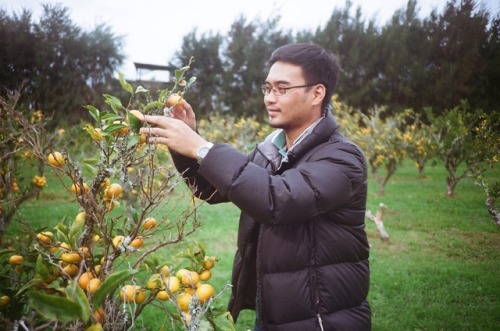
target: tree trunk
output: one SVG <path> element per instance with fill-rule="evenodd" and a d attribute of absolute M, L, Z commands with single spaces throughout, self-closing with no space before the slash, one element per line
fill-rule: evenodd
<path fill-rule="evenodd" d="M 458 181 L 456 178 L 450 175 L 446 178 L 447 186 L 447 197 L 452 198 L 454 197 L 455 193 L 454 193 L 456 185 L 457 185 Z"/>

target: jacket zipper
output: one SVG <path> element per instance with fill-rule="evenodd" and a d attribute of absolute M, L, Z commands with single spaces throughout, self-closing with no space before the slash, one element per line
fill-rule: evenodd
<path fill-rule="evenodd" d="M 319 313 L 317 315 L 318 321 L 321 331 L 324 331 L 323 322 L 322 324 L 322 319 Z"/>
<path fill-rule="evenodd" d="M 316 307 L 318 323 L 321 331 L 324 331 L 323 322 L 320 313 L 319 306 L 320 302 L 317 285 L 316 272 L 316 266 L 313 260 L 311 258 L 310 268 L 312 283 L 312 287 L 313 301 Z M 309 232 L 311 243 L 315 243 L 314 220 L 310 222 L 309 223 Z M 312 252 L 312 256 L 315 256 L 315 252 Z M 315 247 L 312 248 L 315 249 Z"/>

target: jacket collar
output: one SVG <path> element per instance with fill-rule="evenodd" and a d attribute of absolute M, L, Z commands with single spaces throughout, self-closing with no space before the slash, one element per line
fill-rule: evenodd
<path fill-rule="evenodd" d="M 292 163 L 297 158 L 301 156 L 314 147 L 326 141 L 338 130 L 339 126 L 331 112 L 327 110 L 322 118 L 314 127 L 310 132 L 305 134 L 293 147 L 283 159 L 278 148 L 273 142 L 277 135 L 280 134 L 281 130 L 275 130 L 261 143 L 257 147 L 261 153 L 275 165 L 275 169 L 279 169 L 285 163 Z"/>

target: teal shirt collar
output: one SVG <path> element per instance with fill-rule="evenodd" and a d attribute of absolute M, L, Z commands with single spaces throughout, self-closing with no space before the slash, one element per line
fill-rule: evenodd
<path fill-rule="evenodd" d="M 286 157 L 287 152 L 286 143 L 286 139 L 284 131 L 281 128 L 277 135 L 273 138 L 272 142 L 277 148 L 282 157 Z"/>

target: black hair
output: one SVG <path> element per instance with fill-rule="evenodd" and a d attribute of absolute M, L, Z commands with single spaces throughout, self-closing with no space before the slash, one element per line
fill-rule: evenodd
<path fill-rule="evenodd" d="M 332 53 L 317 45 L 308 43 L 295 43 L 285 45 L 278 48 L 273 52 L 268 62 L 270 66 L 279 61 L 293 64 L 301 67 L 307 84 L 323 84 L 326 88 L 326 94 L 322 104 L 322 109 L 326 108 L 329 104 L 336 87 L 338 81 L 340 68 L 336 56 Z"/>

